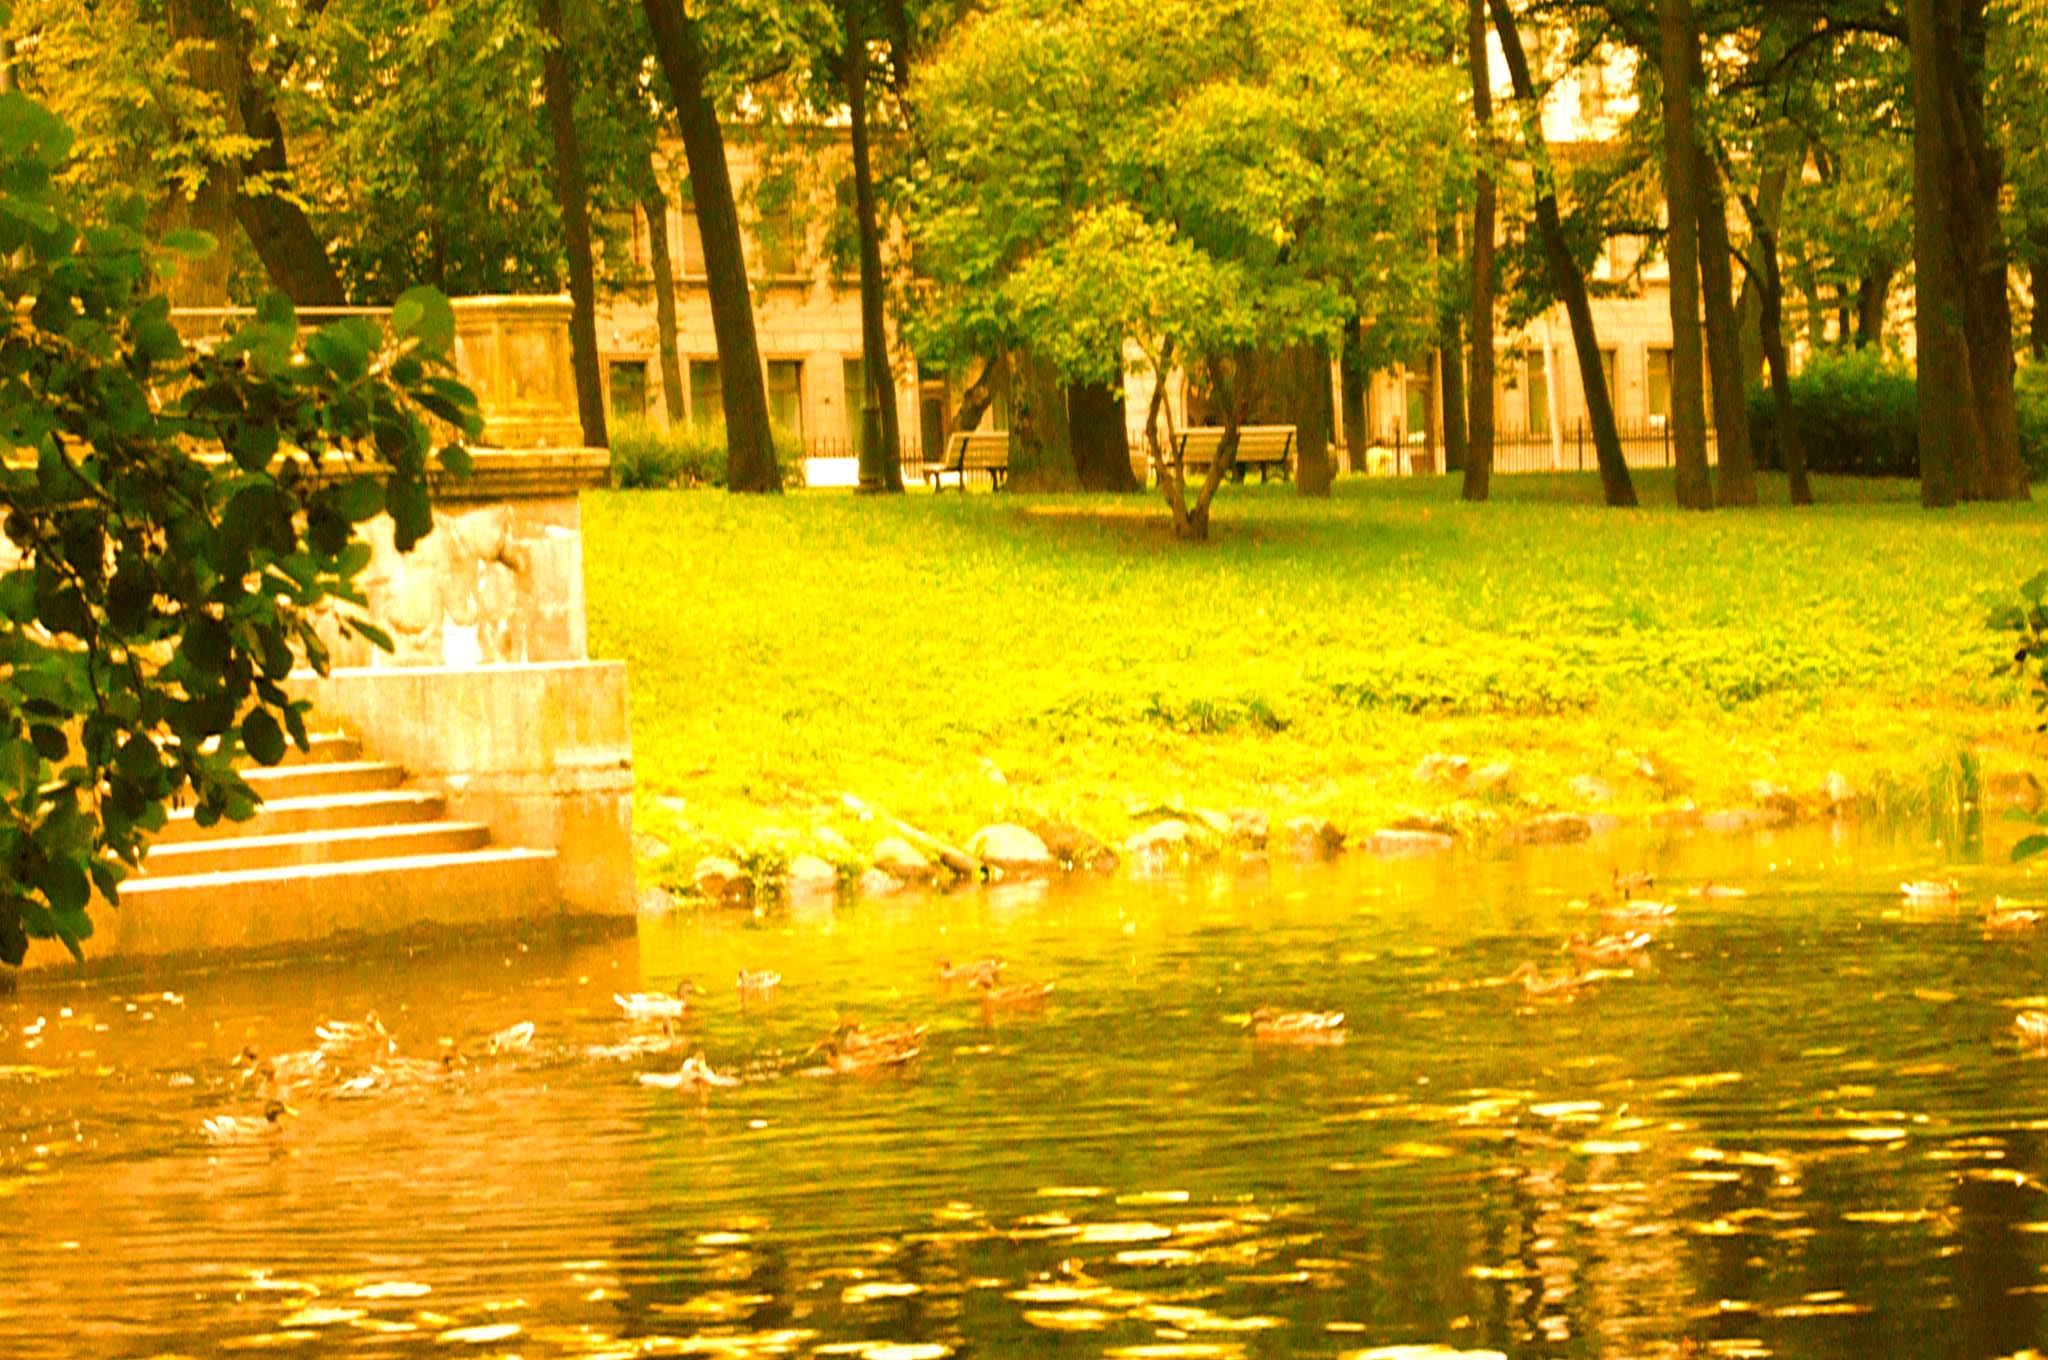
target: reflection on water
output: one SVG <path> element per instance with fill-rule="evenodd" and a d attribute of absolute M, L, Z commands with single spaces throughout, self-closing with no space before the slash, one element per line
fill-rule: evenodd
<path fill-rule="evenodd" d="M 1208 1356 L 1365 1355 L 2011 1355 L 2044 1341 L 2048 1062 L 2024 1056 L 2008 1035 L 2015 1011 L 2042 1002 L 2048 933 L 1985 935 L 1976 913 L 2022 876 L 1965 869 L 1963 903 L 1907 906 L 1895 886 L 1937 868 L 1925 850 L 1811 839 L 1552 852 L 1501 862 L 1249 866 L 1152 882 L 1125 880 L 648 926 L 639 940 L 491 945 L 422 959 L 189 974 L 0 998 L 0 1347 L 10 1357 L 268 1352 L 375 1355 Z M 1621 869 L 1649 867 L 1678 911 L 1645 953 L 1570 998 L 1537 998 L 1502 982 L 1520 962 L 1565 969 L 1564 940 L 1600 929 L 1582 898 Z M 263 1107 L 236 1054 L 310 1049 L 317 1023 L 376 1010 L 398 1047 L 336 1056 L 346 1074 L 300 1088 L 278 1135 L 211 1147 L 202 1120 Z M 927 1024 L 918 1061 L 891 1072 L 813 1076 L 815 1042 L 849 1014 L 867 1028 Z M 1044 1007 L 988 1008 L 938 980 L 936 960 L 1006 959 L 1005 983 L 1057 982 Z M 703 987 L 675 1039 L 596 1057 L 635 1034 L 613 994 L 673 991 L 685 975 Z M 1260 1005 L 1347 1012 L 1350 1043 L 1307 1048 L 1253 1042 L 1246 1018 Z M 692 1094 L 640 1085 L 698 1050 L 742 1085 Z M 740 1000 L 740 969 L 779 971 L 781 986 Z M 488 1040 L 521 1020 L 536 1026 L 528 1047 Z M 1750 889 L 1747 897 L 1690 896 L 1707 879 Z M 333 1092 L 374 1065 L 386 1074 L 345 1100 Z"/>

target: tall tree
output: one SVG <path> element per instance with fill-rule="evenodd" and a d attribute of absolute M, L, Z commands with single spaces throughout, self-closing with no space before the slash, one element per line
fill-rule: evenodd
<path fill-rule="evenodd" d="M 649 233 L 649 253 L 657 323 L 658 365 L 662 384 L 664 408 L 669 423 L 683 422 L 686 412 L 677 318 L 675 269 L 669 246 L 669 203 L 650 156 L 645 167 L 646 179 L 640 202 Z"/>
<path fill-rule="evenodd" d="M 1472 111 L 1478 142 L 1470 265 L 1471 307 L 1470 318 L 1471 352 L 1467 431 L 1468 444 L 1461 495 L 1470 502 L 1488 499 L 1494 456 L 1495 412 L 1495 305 L 1496 191 L 1494 180 L 1493 100 L 1485 0 L 1467 0 L 1467 52 L 1472 81 Z"/>
<path fill-rule="evenodd" d="M 1691 76 L 1699 59 L 1689 0 L 1659 0 L 1660 67 L 1663 80 L 1664 181 L 1668 220 L 1669 298 L 1673 337 L 1670 386 L 1676 498 L 1680 508 L 1712 509 L 1713 497 L 1706 445 L 1699 247 L 1702 200 L 1698 182 L 1701 164 L 1692 111 Z"/>
<path fill-rule="evenodd" d="M 562 0 L 538 0 L 540 24 L 549 41 L 543 64 L 544 103 L 554 152 L 554 174 L 568 259 L 572 311 L 570 329 L 572 367 L 583 439 L 587 447 L 608 447 L 602 379 L 596 339 L 594 267 L 587 188 L 575 118 L 576 88 L 562 16 Z"/>
<path fill-rule="evenodd" d="M 2026 498 L 2026 475 L 2018 453 L 2007 264 L 1999 211 L 2002 170 L 1998 149 L 1988 139 L 1984 105 L 1985 0 L 1906 0 L 1914 121 L 1914 238 L 1920 456 L 1923 504 L 1939 507 L 1961 500 Z"/>
<path fill-rule="evenodd" d="M 861 482 L 864 489 L 900 492 L 904 489 L 901 470 L 901 439 L 894 376 L 884 313 L 884 283 L 875 182 L 871 162 L 868 91 L 872 73 L 863 0 L 842 0 L 840 11 L 845 31 L 844 90 L 848 111 L 858 236 L 864 379 L 861 452 Z"/>
<path fill-rule="evenodd" d="M 1525 142 L 1533 170 L 1534 207 L 1544 259 L 1553 288 L 1567 311 L 1606 503 L 1619 508 L 1638 504 L 1621 443 L 1584 278 L 1567 240 L 1557 199 L 1557 178 L 1543 134 L 1541 112 L 1511 0 L 1489 0 L 1521 116 Z"/>
<path fill-rule="evenodd" d="M 706 276 L 718 353 L 728 452 L 728 488 L 735 492 L 780 492 L 783 486 L 773 447 L 762 363 L 757 342 L 738 217 L 721 126 L 708 82 L 710 74 L 697 22 L 678 0 L 642 0 L 659 62 L 669 85 L 685 152 L 705 255 Z"/>

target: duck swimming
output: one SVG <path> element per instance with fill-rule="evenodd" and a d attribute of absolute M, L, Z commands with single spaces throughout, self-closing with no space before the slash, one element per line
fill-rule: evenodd
<path fill-rule="evenodd" d="M 661 993 L 639 992 L 627 994 L 614 994 L 614 1000 L 628 1019 L 637 1021 L 682 1019 L 688 1010 L 688 994 L 698 990 L 689 980 L 678 981 L 675 993 Z"/>
<path fill-rule="evenodd" d="M 487 1043 L 488 1053 L 495 1054 L 522 1051 L 530 1047 L 536 1032 L 536 1025 L 530 1021 L 521 1021 L 491 1035 Z"/>
<path fill-rule="evenodd" d="M 1918 880 L 1900 883 L 1899 890 L 1907 902 L 1923 904 L 1958 901 L 1962 895 L 1962 887 L 1954 878 L 1940 880 Z"/>
<path fill-rule="evenodd" d="M 360 1021 L 329 1021 L 316 1027 L 316 1034 L 322 1048 L 331 1054 L 342 1054 L 387 1043 L 390 1037 L 389 1032 L 375 1011 L 371 1011 Z"/>
<path fill-rule="evenodd" d="M 244 1144 L 278 1136 L 281 1132 L 280 1120 L 286 1115 L 296 1115 L 297 1111 L 281 1100 L 273 1099 L 266 1103 L 261 1117 L 223 1115 L 207 1118 L 202 1125 L 202 1131 L 208 1141 L 221 1145 Z"/>
<path fill-rule="evenodd" d="M 925 1026 L 904 1025 L 871 1032 L 861 1029 L 857 1022 L 844 1021 L 812 1050 L 824 1060 L 822 1069 L 841 1076 L 902 1066 L 920 1056 Z"/>
<path fill-rule="evenodd" d="M 1561 952 L 1569 952 L 1582 971 L 1595 967 L 1626 967 L 1641 964 L 1654 938 L 1645 930 L 1622 934 L 1611 934 L 1589 941 L 1582 936 L 1574 936 L 1561 947 Z"/>
<path fill-rule="evenodd" d="M 1284 1012 L 1262 1005 L 1250 1014 L 1249 1023 L 1252 1036 L 1258 1042 L 1313 1046 L 1334 1046 L 1346 1043 L 1345 1014 L 1341 1012 Z"/>
<path fill-rule="evenodd" d="M 638 1076 L 639 1085 L 667 1090 L 701 1090 L 716 1087 L 732 1087 L 740 1084 L 740 1078 L 715 1071 L 705 1061 L 701 1054 L 694 1054 L 684 1062 L 679 1070 L 673 1073 L 643 1073 Z"/>
<path fill-rule="evenodd" d="M 943 984 L 951 985 L 958 984 L 976 986 L 984 984 L 992 985 L 999 981 L 1006 964 L 998 957 L 987 957 L 970 964 L 955 967 L 949 959 L 941 957 L 937 962 L 938 979 Z"/>
<path fill-rule="evenodd" d="M 1532 999 L 1573 999 L 1592 979 L 1584 974 L 1572 971 L 1545 977 L 1532 960 L 1520 965 L 1508 975 L 1507 981 L 1520 983 L 1525 995 Z"/>
<path fill-rule="evenodd" d="M 997 985 L 992 978 L 979 978 L 970 985 L 978 993 L 984 1010 L 1029 1010 L 1041 1008 L 1057 986 L 1054 982 Z"/>

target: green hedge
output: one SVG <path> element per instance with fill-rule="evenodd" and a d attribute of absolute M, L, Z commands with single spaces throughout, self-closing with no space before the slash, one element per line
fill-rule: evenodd
<path fill-rule="evenodd" d="M 724 425 L 662 427 L 645 421 L 621 421 L 610 432 L 611 485 L 621 489 L 652 489 L 676 487 L 725 487 L 727 467 L 727 450 Z M 797 440 L 777 431 L 773 442 L 785 486 L 802 486 L 804 449 Z"/>
<path fill-rule="evenodd" d="M 1792 382 L 1794 418 L 1804 443 L 1810 472 L 1827 475 L 1918 478 L 1916 380 L 1911 368 L 1874 350 L 1826 352 L 1814 356 Z M 2017 383 L 2021 452 L 2032 478 L 2048 478 L 2048 365 L 2030 364 L 2020 368 Z M 1773 399 L 1767 386 L 1757 385 L 1746 394 L 1749 422 L 1760 468 L 1782 470 L 1783 460 L 1777 437 Z"/>

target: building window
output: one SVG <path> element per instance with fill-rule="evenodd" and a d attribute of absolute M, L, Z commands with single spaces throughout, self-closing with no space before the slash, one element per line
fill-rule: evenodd
<path fill-rule="evenodd" d="M 1646 396 L 1648 413 L 1653 424 L 1668 423 L 1672 415 L 1673 350 L 1669 347 L 1650 347 L 1647 352 Z M 1702 369 L 1702 391 L 1710 423 L 1712 410 L 1711 374 Z"/>
<path fill-rule="evenodd" d="M 691 359 L 688 364 L 690 423 L 699 429 L 723 424 L 723 402 L 719 362 L 715 359 Z"/>
<path fill-rule="evenodd" d="M 1430 417 L 1429 404 L 1430 392 L 1429 373 L 1409 373 L 1405 379 L 1406 416 L 1405 437 L 1409 444 L 1423 444 L 1427 437 Z"/>
<path fill-rule="evenodd" d="M 803 362 L 799 360 L 770 360 L 767 365 L 767 394 L 771 426 L 776 431 L 801 441 L 804 437 L 802 391 Z"/>
<path fill-rule="evenodd" d="M 1614 410 L 1617 423 L 1621 422 L 1622 405 L 1618 380 L 1618 350 L 1612 347 L 1602 347 L 1600 351 L 1601 366 L 1611 406 Z"/>
<path fill-rule="evenodd" d="M 865 435 L 864 408 L 867 402 L 864 358 L 860 356 L 848 356 L 842 362 L 847 442 L 849 451 L 857 457 L 861 451 Z"/>
<path fill-rule="evenodd" d="M 680 276 L 703 278 L 706 272 L 702 240 L 698 217 L 692 209 L 676 214 L 677 229 L 672 238 L 673 267 Z"/>
<path fill-rule="evenodd" d="M 1509 356 L 1503 366 L 1501 410 L 1512 427 L 1518 423 L 1521 431 L 1531 436 L 1544 437 L 1550 433 L 1549 386 L 1546 351 L 1520 350 Z"/>
<path fill-rule="evenodd" d="M 646 361 L 614 361 L 609 366 L 610 392 L 610 411 L 614 419 L 629 421 L 643 421 L 647 414 L 648 380 Z"/>

